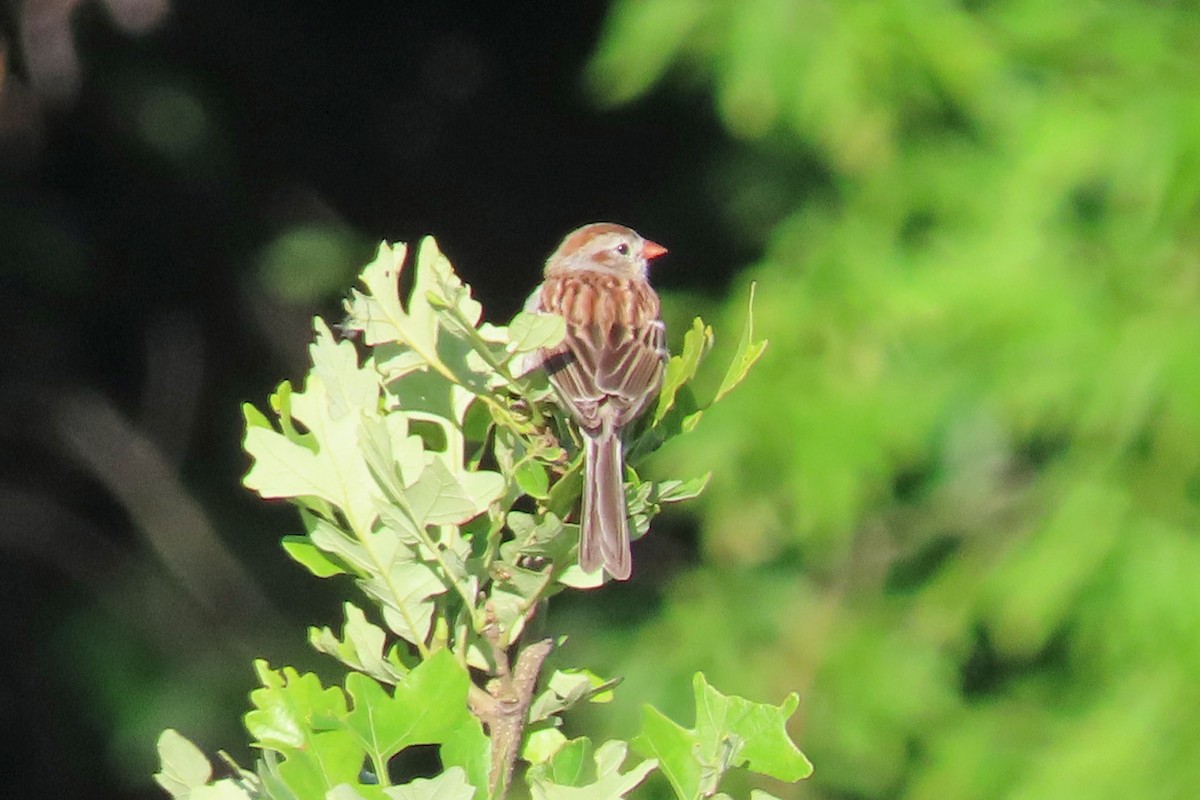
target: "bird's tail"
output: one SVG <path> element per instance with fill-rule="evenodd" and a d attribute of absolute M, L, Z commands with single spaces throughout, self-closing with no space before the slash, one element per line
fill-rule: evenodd
<path fill-rule="evenodd" d="M 623 445 L 620 437 L 615 431 L 605 430 L 598 434 L 585 436 L 585 476 L 581 516 L 581 533 L 579 562 L 582 569 L 590 572 L 602 565 L 618 581 L 630 578 L 632 567 L 629 532 L 623 482 Z"/>

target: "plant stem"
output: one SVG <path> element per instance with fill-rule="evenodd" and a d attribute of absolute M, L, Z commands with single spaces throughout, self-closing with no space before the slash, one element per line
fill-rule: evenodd
<path fill-rule="evenodd" d="M 472 712 L 486 725 L 491 742 L 492 768 L 489 780 L 491 800 L 503 800 L 508 790 L 528 719 L 528 712 L 543 664 L 553 648 L 555 642 L 548 638 L 531 643 L 520 650 L 515 667 L 511 669 L 507 652 L 500 642 L 501 632 L 492 614 L 483 633 L 491 645 L 496 666 L 495 675 L 488 683 L 486 691 L 473 685 L 467 699 Z"/>

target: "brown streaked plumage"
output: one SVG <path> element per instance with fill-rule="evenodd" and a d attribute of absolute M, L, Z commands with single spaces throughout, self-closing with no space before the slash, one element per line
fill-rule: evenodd
<path fill-rule="evenodd" d="M 616 579 L 627 580 L 632 570 L 627 513 L 624 496 L 623 429 L 637 419 L 659 393 L 666 356 L 664 327 L 659 318 L 659 299 L 647 280 L 647 263 L 667 250 L 626 227 L 610 223 L 592 223 L 569 234 L 547 261 L 544 282 L 529 300 L 531 309 L 563 316 L 568 330 L 561 345 L 541 351 L 542 361 L 558 394 L 585 436 L 585 476 L 581 514 L 580 567 L 589 572 L 601 566 Z"/>

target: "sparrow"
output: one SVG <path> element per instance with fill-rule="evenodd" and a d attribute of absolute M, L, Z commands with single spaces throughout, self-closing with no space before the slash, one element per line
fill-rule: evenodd
<path fill-rule="evenodd" d="M 568 234 L 546 262 L 543 282 L 531 295 L 526 310 L 557 315 L 566 321 L 566 334 L 561 343 L 537 354 L 562 403 L 581 431 L 585 450 L 585 471 L 580 518 L 579 565 L 588 573 L 602 566 L 614 579 L 627 580 L 632 572 L 629 525 L 624 490 L 624 445 L 621 433 L 638 419 L 660 392 L 667 355 L 664 325 L 660 318 L 660 300 L 648 281 L 648 263 L 668 250 L 625 226 L 611 223 L 589 223 Z"/>

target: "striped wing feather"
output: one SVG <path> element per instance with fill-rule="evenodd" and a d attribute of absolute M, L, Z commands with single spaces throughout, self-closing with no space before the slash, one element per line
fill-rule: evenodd
<path fill-rule="evenodd" d="M 546 360 L 546 366 L 552 381 L 580 424 L 589 431 L 599 430 L 607 419 L 615 429 L 634 421 L 656 395 L 661 383 L 664 358 L 663 331 L 661 324 L 652 324 L 639 331 L 615 330 L 607 336 L 594 327 L 569 329 L 562 346 Z"/>

